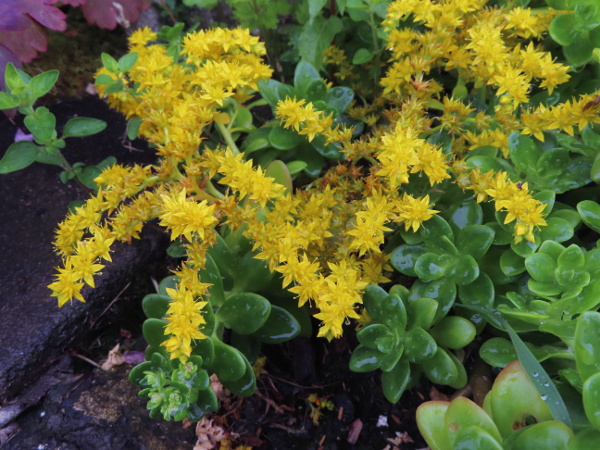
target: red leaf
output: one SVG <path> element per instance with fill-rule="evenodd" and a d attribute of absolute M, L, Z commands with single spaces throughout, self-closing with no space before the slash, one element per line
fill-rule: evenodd
<path fill-rule="evenodd" d="M 5 31 L 28 28 L 29 26 L 27 19 L 31 18 L 35 20 L 45 27 L 53 30 L 62 31 L 66 30 L 66 16 L 62 11 L 53 5 L 58 0 L 3 0 L 0 4 L 0 30 Z"/>
<path fill-rule="evenodd" d="M 29 62 L 37 56 L 37 52 L 44 52 L 47 48 L 48 37 L 43 28 L 38 23 L 27 16 L 26 16 L 29 26 L 24 29 L 14 31 L 0 32 L 0 44 L 9 49 L 13 53 L 18 56 L 19 60 L 23 62 Z"/>
<path fill-rule="evenodd" d="M 87 21 L 91 24 L 97 24 L 99 27 L 107 29 L 114 29 L 118 24 L 124 27 L 127 27 L 138 20 L 141 11 L 148 8 L 151 4 L 151 0 L 86 0 L 85 4 L 81 7 Z"/>

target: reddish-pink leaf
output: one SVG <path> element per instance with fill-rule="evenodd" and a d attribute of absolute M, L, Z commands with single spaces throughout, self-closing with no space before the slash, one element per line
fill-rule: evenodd
<path fill-rule="evenodd" d="M 99 27 L 107 29 L 114 29 L 118 24 L 122 26 L 127 27 L 138 20 L 141 11 L 148 8 L 151 4 L 151 0 L 86 0 L 85 4 L 81 7 L 87 21 L 91 24 L 97 24 Z"/>
<path fill-rule="evenodd" d="M 28 17 L 29 26 L 27 28 L 14 31 L 0 32 L 0 43 L 14 53 L 23 62 L 29 62 L 37 56 L 37 52 L 44 52 L 47 48 L 48 36 L 42 27 L 35 21 Z"/>
<path fill-rule="evenodd" d="M 54 5 L 58 0 L 2 0 L 0 6 L 0 31 L 4 31 L 28 28 L 29 26 L 26 19 L 31 18 L 38 22 L 45 27 L 53 30 L 62 31 L 66 30 L 66 17 L 64 13 Z"/>
<path fill-rule="evenodd" d="M 86 3 L 86 0 L 62 0 L 61 3 L 63 4 L 70 5 L 75 7 L 80 6 Z"/>
<path fill-rule="evenodd" d="M 0 89 L 4 89 L 4 75 L 6 66 L 9 62 L 13 63 L 16 67 L 20 68 L 21 66 L 19 60 L 15 54 L 9 49 L 1 44 L 0 45 Z"/>

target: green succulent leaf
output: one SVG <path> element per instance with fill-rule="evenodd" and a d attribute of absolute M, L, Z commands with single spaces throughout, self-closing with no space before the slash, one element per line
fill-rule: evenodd
<path fill-rule="evenodd" d="M 166 321 L 155 318 L 149 318 L 144 321 L 142 328 L 143 334 L 145 339 L 148 344 L 152 347 L 160 348 L 161 344 L 166 340 L 165 338 L 164 329 L 167 324 Z"/>
<path fill-rule="evenodd" d="M 582 314 L 577 321 L 575 332 L 575 345 L 574 349 L 577 368 L 584 382 L 590 377 L 600 372 L 600 313 L 596 312 L 588 311 Z M 600 403 L 597 405 L 600 410 Z"/>
<path fill-rule="evenodd" d="M 588 227 L 597 232 L 600 233 L 600 205 L 593 201 L 587 200 L 577 203 L 577 210 L 581 216 L 582 220 Z"/>
<path fill-rule="evenodd" d="M 224 387 L 231 391 L 235 395 L 242 397 L 247 397 L 253 395 L 256 391 L 256 378 L 252 367 L 248 360 L 245 356 L 241 355 L 244 361 L 245 366 L 245 370 L 243 376 L 237 380 L 233 381 L 223 382 Z"/>
<path fill-rule="evenodd" d="M 142 308 L 147 318 L 163 319 L 166 315 L 167 310 L 172 299 L 168 296 L 160 294 L 148 294 L 143 298 L 142 303 Z"/>
<path fill-rule="evenodd" d="M 480 272 L 478 264 L 472 256 L 467 254 L 468 255 L 462 255 L 454 261 L 447 276 L 451 278 L 459 286 L 473 283 L 479 276 Z"/>
<path fill-rule="evenodd" d="M 451 349 L 461 349 L 468 345 L 474 338 L 476 334 L 475 326 L 468 320 L 459 316 L 446 316 L 439 321 L 429 332 L 438 344 Z"/>
<path fill-rule="evenodd" d="M 423 437 L 432 450 L 453 450 L 452 443 L 447 434 L 448 432 L 445 426 L 445 415 L 449 407 L 450 403 L 445 401 L 430 401 L 422 403 L 417 409 L 416 414 L 417 425 Z"/>
<path fill-rule="evenodd" d="M 242 378 L 246 370 L 246 360 L 241 352 L 235 348 L 224 343 L 220 339 L 211 337 L 214 347 L 215 354 L 214 359 L 211 365 L 207 367 L 217 374 L 219 380 L 223 383 L 227 383 L 239 380 Z"/>
<path fill-rule="evenodd" d="M 385 354 L 379 351 L 359 344 L 352 353 L 349 364 L 350 369 L 354 372 L 367 372 L 375 370 L 379 368 L 385 356 Z"/>
<path fill-rule="evenodd" d="M 452 401 L 449 406 L 444 417 L 444 426 L 449 432 L 449 437 L 456 433 L 454 441 L 454 448 L 470 448 L 467 443 L 471 441 L 475 443 L 482 441 L 487 444 L 491 442 L 496 444 L 489 447 L 486 445 L 472 448 L 503 448 L 497 443 L 503 441 L 499 431 L 491 417 L 480 407 L 472 401 L 464 397 L 459 396 Z M 461 431 L 471 429 L 476 426 L 476 432 L 472 432 L 470 438 L 465 442 L 461 437 Z"/>
<path fill-rule="evenodd" d="M 440 255 L 435 253 L 425 253 L 418 258 L 415 264 L 414 269 L 417 276 L 424 282 L 432 281 L 442 277 L 446 274 L 447 269 L 451 266 L 454 261 L 452 256 L 444 254 Z"/>
<path fill-rule="evenodd" d="M 428 283 L 424 283 L 419 280 L 415 281 L 412 286 L 410 292 L 409 301 L 415 300 L 421 298 L 429 298 L 437 301 L 438 306 L 434 322 L 438 320 L 446 315 L 454 303 L 457 291 L 455 283 L 447 278 L 442 278 Z"/>
<path fill-rule="evenodd" d="M 301 328 L 300 324 L 293 315 L 284 309 L 275 305 L 271 305 L 270 313 L 265 324 L 254 333 L 255 337 L 262 342 L 270 344 L 278 344 L 292 339 L 301 333 Z"/>
<path fill-rule="evenodd" d="M 382 372 L 381 378 L 382 390 L 387 400 L 391 403 L 397 403 L 407 387 L 410 379 L 410 365 L 406 359 L 402 358 L 394 367 L 393 369 L 387 372 Z"/>
<path fill-rule="evenodd" d="M 461 254 L 471 255 L 476 261 L 483 257 L 493 243 L 495 234 L 494 230 L 484 225 L 469 225 L 461 229 L 458 235 L 456 245 Z"/>
<path fill-rule="evenodd" d="M 240 334 L 252 334 L 261 328 L 267 320 L 271 310 L 271 305 L 267 299 L 257 294 L 248 292 L 235 294 L 228 298 L 216 313 L 216 319 L 224 324 L 228 327 Z"/>
<path fill-rule="evenodd" d="M 430 298 L 419 298 L 409 302 L 407 311 L 410 325 L 412 327 L 420 327 L 424 329 L 429 329 L 434 320 L 438 306 L 438 302 Z"/>
<path fill-rule="evenodd" d="M 556 261 L 546 253 L 537 253 L 530 256 L 525 259 L 525 267 L 534 280 L 540 283 L 554 283 L 555 279 L 554 274 L 557 267 Z"/>
<path fill-rule="evenodd" d="M 437 351 L 437 344 L 433 337 L 425 330 L 419 327 L 414 327 L 405 334 L 404 339 L 405 348 L 404 353 L 410 362 L 416 364 L 420 364 L 434 356 Z"/>
<path fill-rule="evenodd" d="M 425 361 L 422 366 L 424 374 L 426 375 L 428 379 L 434 383 L 445 385 L 451 385 L 455 383 L 459 377 L 459 373 L 454 361 L 450 356 L 446 350 L 438 346 L 437 350 L 434 356 Z"/>
<path fill-rule="evenodd" d="M 381 342 L 385 343 L 394 341 L 395 336 L 388 326 L 378 323 L 373 323 L 359 330 L 356 335 L 360 344 L 372 349 L 376 349 L 384 353 L 389 353 L 391 349 L 386 349 L 387 345 L 382 345 Z"/>
<path fill-rule="evenodd" d="M 390 263 L 395 269 L 404 274 L 410 276 L 415 277 L 417 276 L 415 269 L 416 261 L 427 252 L 422 245 L 401 245 L 392 252 L 390 256 Z"/>

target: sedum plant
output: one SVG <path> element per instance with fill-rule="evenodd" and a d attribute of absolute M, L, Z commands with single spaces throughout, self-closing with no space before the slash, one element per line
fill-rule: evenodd
<path fill-rule="evenodd" d="M 519 447 L 557 433 L 557 444 L 595 438 L 597 371 L 594 326 L 599 305 L 596 278 L 600 206 L 597 202 L 600 88 L 559 61 L 543 41 L 557 13 L 480 0 L 412 1 L 361 1 L 336 3 L 343 21 L 361 22 L 373 32 L 371 44 L 351 59 L 361 67 L 356 85 L 368 75 L 375 86 L 365 90 L 344 85 L 343 69 L 352 66 L 340 49 L 328 49 L 324 58 L 339 70 L 330 77 L 308 57 L 294 68 L 293 85 L 271 79 L 272 71 L 264 62 L 265 46 L 245 29 L 212 29 L 182 34 L 179 26 L 158 35 L 145 28 L 132 34 L 126 65 L 105 54 L 95 82 L 101 95 L 129 119 L 128 134 L 145 138 L 158 154 L 152 166 L 109 166 L 95 179 L 99 191 L 59 225 L 54 244 L 63 261 L 50 288 L 60 307 L 74 298 L 84 302 L 84 285 L 94 286 L 94 278 L 109 259 L 112 243 L 137 238 L 144 224 L 155 219 L 172 237 L 171 253 L 183 258 L 180 266 L 158 292 L 143 299 L 147 361 L 132 371 L 131 380 L 141 386 L 153 417 L 197 419 L 217 406 L 207 378 L 214 373 L 234 394 L 249 395 L 256 388 L 251 367 L 262 343 L 276 343 L 308 331 L 305 308 L 309 304 L 321 338 L 338 338 L 352 319 L 360 326 L 349 368 L 362 372 L 380 370 L 384 395 L 393 403 L 423 375 L 432 382 L 458 390 L 469 385 L 468 356 L 474 352 L 495 368 L 509 367 L 488 396 L 510 403 L 509 374 L 520 360 L 529 379 L 547 373 L 532 391 L 519 371 L 515 385 L 537 399 L 523 411 L 521 401 L 506 410 L 483 409 L 462 399 L 421 409 L 421 432 L 440 448 L 472 448 L 478 442 Z M 513 436 L 509 426 L 523 413 L 539 422 Z M 322 15 L 322 2 L 308 2 L 314 22 L 331 21 L 332 15 Z M 586 420 L 571 423 L 565 408 L 577 411 L 582 403 Z M 545 388 L 562 407 L 547 403 Z M 346 35 L 341 46 L 359 45 Z"/>

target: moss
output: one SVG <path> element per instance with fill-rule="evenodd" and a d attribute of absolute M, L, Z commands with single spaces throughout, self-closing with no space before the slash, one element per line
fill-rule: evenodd
<path fill-rule="evenodd" d="M 31 75 L 54 69 L 60 70 L 60 76 L 54 88 L 50 93 L 41 103 L 50 103 L 68 98 L 80 98 L 85 95 L 86 86 L 93 81 L 94 74 L 101 65 L 101 53 L 106 52 L 117 58 L 127 52 L 127 38 L 125 29 L 118 27 L 114 30 L 106 30 L 87 23 L 80 8 L 69 8 L 67 15 L 67 30 L 63 32 L 49 31 L 50 38 L 47 52 L 40 54 L 38 58 L 25 65 L 24 70 Z"/>

